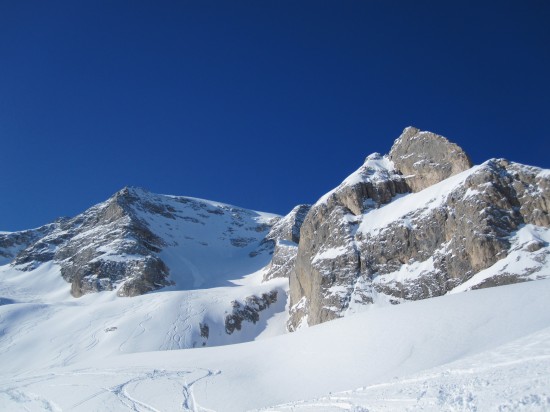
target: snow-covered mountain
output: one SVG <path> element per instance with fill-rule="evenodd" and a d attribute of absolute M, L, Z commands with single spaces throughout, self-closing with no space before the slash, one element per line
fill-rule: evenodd
<path fill-rule="evenodd" d="M 72 296 L 79 297 L 86 293 L 116 289 L 119 296 L 135 296 L 161 288 L 186 290 L 224 284 L 227 279 L 260 269 L 269 262 L 270 247 L 260 248 L 262 242 L 272 226 L 279 218 L 275 215 L 252 211 L 219 203 L 185 197 L 157 195 L 138 188 L 124 188 L 105 202 L 97 205 L 74 218 L 61 220 L 38 231 L 46 236 L 24 236 L 18 233 L 0 235 L 8 241 L 21 246 L 12 265 L 19 270 L 32 270 L 47 262 L 59 264 L 63 278 L 70 283 Z"/>
<path fill-rule="evenodd" d="M 370 155 L 359 169 L 314 204 L 303 223 L 295 266 L 290 278 L 291 312 L 289 327 L 292 331 L 306 325 L 313 325 L 362 310 L 367 305 L 380 300 L 396 304 L 404 301 L 423 299 L 457 291 L 501 285 L 550 277 L 550 171 L 507 161 L 503 159 L 492 159 L 478 166 L 471 166 L 468 156 L 457 146 L 441 136 L 408 127 L 396 141 L 387 156 Z"/>
<path fill-rule="evenodd" d="M 51 331 L 63 323 L 64 311 L 57 317 L 59 307 L 73 306 L 71 318 L 87 328 L 94 324 L 98 332 L 111 327 L 118 351 L 176 349 L 241 342 L 255 338 L 265 327 L 266 318 L 260 322 L 260 312 L 284 311 L 287 285 L 280 281 L 264 283 L 242 279 L 248 275 L 261 280 L 278 238 L 269 231 L 281 218 L 272 214 L 252 211 L 220 203 L 184 197 L 157 195 L 138 188 L 124 188 L 105 202 L 97 205 L 72 219 L 61 219 L 52 224 L 32 231 L 0 234 L 0 250 L 9 264 L 0 267 L 0 300 L 24 304 L 12 307 L 22 311 L 21 315 L 39 319 L 41 327 Z M 78 344 L 69 339 L 75 329 L 62 327 L 57 334 L 70 348 L 58 360 L 62 363 L 78 351 Z M 156 320 L 154 340 L 136 338 L 144 321 L 162 313 L 162 321 Z M 108 321 L 116 312 L 119 317 L 115 325 Z M 250 330 L 241 332 L 243 322 L 251 324 Z M 36 338 L 32 333 L 26 337 L 31 341 Z M 147 294 L 160 289 L 161 294 Z M 156 308 L 156 315 L 152 315 L 152 307 Z"/>
<path fill-rule="evenodd" d="M 203 410 L 238 411 L 282 405 L 273 410 L 295 410 L 480 409 L 550 408 L 550 357 L 546 349 L 550 327 L 548 306 L 550 267 L 550 171 L 495 158 L 474 167 L 463 150 L 443 137 L 410 127 L 396 140 L 388 155 L 371 154 L 358 170 L 312 205 L 298 205 L 284 217 L 200 199 L 154 194 L 139 188 L 125 188 L 74 218 L 64 218 L 37 229 L 0 234 L 0 410 Z M 473 290 L 502 285 L 487 291 Z"/>

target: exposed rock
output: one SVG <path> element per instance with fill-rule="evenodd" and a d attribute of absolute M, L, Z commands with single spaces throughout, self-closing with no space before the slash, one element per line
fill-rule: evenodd
<path fill-rule="evenodd" d="M 375 152 L 367 157 L 364 164 L 356 171 L 346 178 L 342 184 L 332 191 L 328 193 L 319 200 L 314 207 L 325 207 L 329 210 L 334 207 L 341 206 L 347 208 L 353 215 L 358 215 L 370 209 L 377 208 L 391 201 L 394 195 L 408 193 L 410 190 L 402 176 L 395 168 L 388 156 L 382 156 Z"/>
<path fill-rule="evenodd" d="M 261 297 L 255 296 L 250 296 L 246 298 L 244 303 L 236 301 L 232 302 L 233 309 L 231 314 L 227 315 L 225 319 L 225 330 L 227 334 L 231 334 L 236 330 L 240 331 L 242 327 L 242 322 L 246 321 L 254 324 L 260 320 L 259 312 L 260 312 L 270 307 L 269 306 L 277 301 L 278 292 L 276 290 L 262 294 Z"/>
<path fill-rule="evenodd" d="M 275 278 L 279 278 L 281 277 L 288 278 L 294 269 L 295 261 L 297 254 L 298 244 L 287 240 L 275 240 L 275 246 L 272 258 L 263 279 L 265 281 Z"/>
<path fill-rule="evenodd" d="M 273 256 L 267 271 L 264 276 L 264 280 L 267 280 L 279 277 L 289 277 L 291 272 L 294 268 L 294 262 L 296 257 L 298 244 L 300 240 L 300 230 L 304 220 L 312 205 L 298 205 L 287 215 L 276 223 L 266 237 L 266 242 L 271 242 L 274 246 Z"/>
<path fill-rule="evenodd" d="M 406 300 L 414 300 L 441 295 L 466 282 L 513 252 L 518 231 L 527 224 L 549 227 L 550 172 L 501 160 L 492 160 L 454 176 L 469 165 L 468 157 L 455 145 L 440 136 L 408 128 L 392 149 L 393 162 L 376 154 L 367 158 L 366 164 L 313 206 L 303 223 L 295 268 L 290 277 L 291 312 L 288 327 L 291 331 L 307 324 L 312 325 L 330 320 L 358 307 L 381 299 L 394 304 Z M 498 270 L 499 276 L 474 283 L 470 287 L 485 287 L 538 278 L 549 254 L 548 244 L 535 239 L 522 246 L 524 251 L 532 250 L 538 263 L 522 273 L 508 273 L 506 267 Z M 411 193 L 395 201 L 396 195 L 407 191 L 394 168 L 412 167 L 422 159 L 435 166 L 427 172 L 416 165 L 415 180 L 406 179 L 416 191 L 433 182 L 441 182 L 420 193 Z M 377 198 L 365 188 L 369 183 L 382 189 Z M 427 151 L 425 155 L 403 152 L 404 148 Z M 364 173 L 376 161 L 374 173 Z M 429 149 L 430 141 L 434 142 L 434 149 Z"/>
<path fill-rule="evenodd" d="M 269 239 L 279 239 L 293 242 L 298 244 L 300 239 L 300 230 L 304 220 L 311 207 L 311 205 L 304 204 L 296 206 L 284 217 L 275 224 L 273 226 L 266 238 Z"/>
<path fill-rule="evenodd" d="M 360 254 L 354 243 L 354 236 L 357 222 L 356 217 L 369 210 L 378 208 L 392 200 L 396 195 L 407 193 L 409 189 L 402 176 L 398 174 L 388 157 L 376 153 L 367 157 L 364 164 L 335 189 L 324 196 L 311 208 L 301 228 L 301 238 L 296 259 L 295 269 L 290 274 L 290 295 L 292 310 L 289 329 L 293 331 L 300 322 L 306 306 L 310 325 L 330 320 L 345 306 L 361 267 Z M 334 284 L 347 290 L 342 300 L 336 293 L 324 296 L 324 292 Z M 324 251 L 328 253 L 325 259 L 323 264 L 316 264 L 315 257 Z M 303 296 L 307 298 L 307 302 L 302 301 Z"/>
<path fill-rule="evenodd" d="M 124 188 L 104 203 L 95 206 L 74 218 L 62 220 L 34 231 L 20 232 L 0 235 L 0 252 L 20 270 L 32 270 L 44 262 L 53 261 L 60 265 L 63 278 L 71 284 L 72 296 L 79 297 L 87 293 L 116 289 L 119 296 L 135 296 L 173 284 L 171 270 L 161 257 L 161 252 L 169 248 L 181 250 L 184 265 L 177 266 L 179 271 L 182 267 L 190 269 L 183 277 L 190 278 L 185 286 L 195 286 L 200 275 L 193 264 L 185 257 L 186 246 L 177 243 L 194 243 L 211 249 L 214 256 L 220 256 L 220 252 L 202 238 L 207 238 L 225 250 L 233 248 L 244 249 L 245 256 L 257 250 L 256 255 L 273 252 L 274 244 L 258 248 L 278 218 L 274 217 L 268 222 L 258 218 L 258 213 L 222 204 L 190 198 L 156 195 L 138 188 Z M 214 231 L 220 231 L 218 235 L 206 224 L 214 219 Z M 186 230 L 195 234 L 197 239 L 183 234 Z"/>
<path fill-rule="evenodd" d="M 405 176 L 407 183 L 414 193 L 448 178 L 470 168 L 472 164 L 469 158 L 461 148 L 440 135 L 425 131 L 421 131 L 413 127 L 407 127 L 396 141 L 390 151 L 389 156 L 398 170 Z"/>
<path fill-rule="evenodd" d="M 65 219 L 59 219 L 55 222 L 35 229 L 9 233 L 0 233 L 0 265 L 3 265 L 12 262 L 16 257 L 19 254 L 28 247 L 39 239 L 49 234 L 57 228 Z M 44 262 L 46 260 L 44 255 Z"/>
<path fill-rule="evenodd" d="M 209 337 L 209 326 L 205 323 L 200 323 L 199 326 L 200 332 L 200 336 L 205 339 L 208 339 Z M 203 345 L 204 347 L 204 344 Z"/>

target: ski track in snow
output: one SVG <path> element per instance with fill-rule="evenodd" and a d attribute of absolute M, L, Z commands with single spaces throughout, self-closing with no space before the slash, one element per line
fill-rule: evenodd
<path fill-rule="evenodd" d="M 545 330 L 485 352 L 456 361 L 409 377 L 396 378 L 390 381 L 307 401 L 293 402 L 269 408 L 262 408 L 261 411 L 288 411 L 305 412 L 312 411 L 325 412 L 348 411 L 360 412 L 367 411 L 417 410 L 430 411 L 477 411 L 494 410 L 499 412 L 522 410 L 535 411 L 550 410 L 550 328 Z"/>
<path fill-rule="evenodd" d="M 459 411 L 512 410 L 550 410 L 550 315 L 547 310 L 550 282 L 545 280 L 447 296 L 403 305 L 383 307 L 289 335 L 232 346 L 139 353 L 139 346 L 128 346 L 129 355 L 116 350 L 101 358 L 89 358 L 90 351 L 102 350 L 102 344 L 116 338 L 116 332 L 100 335 L 101 330 L 112 323 L 120 313 L 137 312 L 133 329 L 126 329 L 124 338 L 150 339 L 155 333 L 155 321 L 171 313 L 165 324 L 176 328 L 168 341 L 188 346 L 191 342 L 177 338 L 204 308 L 203 301 L 196 303 L 198 291 L 176 295 L 158 294 L 156 303 L 141 297 L 111 313 L 108 306 L 101 316 L 76 323 L 74 341 L 64 342 L 53 336 L 62 355 L 16 374 L 0 371 L 0 410 L 13 411 L 105 411 L 112 410 L 149 411 L 233 411 L 256 410 L 283 402 L 291 402 L 263 410 L 282 411 L 332 411 L 455 410 Z M 0 312 L 5 316 L 13 310 L 39 307 L 39 318 L 21 319 L 22 334 L 48 314 L 43 305 L 20 304 Z M 59 305 L 71 311 L 79 306 Z M 8 362 L 14 353 L 3 357 L 3 362 Z M 157 305 L 165 309 L 159 317 Z"/>
<path fill-rule="evenodd" d="M 12 409 L 15 405 L 21 407 L 25 410 L 45 410 L 49 411 L 74 410 L 87 410 L 89 403 L 99 396 L 110 395 L 114 396 L 125 409 L 132 411 L 160 412 L 164 410 L 162 405 L 156 406 L 149 401 L 144 400 L 139 394 L 144 391 L 142 386 L 164 380 L 176 383 L 180 388 L 178 392 L 181 397 L 179 405 L 181 411 L 190 412 L 211 412 L 212 410 L 201 406 L 194 396 L 193 386 L 197 383 L 221 374 L 221 370 L 195 369 L 173 371 L 156 369 L 146 372 L 141 372 L 132 370 L 124 371 L 82 371 L 71 373 L 51 373 L 39 376 L 11 380 L 7 386 L 0 390 L 0 397 L 5 394 L 12 404 Z M 63 409 L 57 404 L 51 400 L 36 394 L 27 388 L 37 383 L 55 385 L 55 381 L 61 378 L 68 378 L 80 383 L 65 385 L 69 386 L 82 386 L 81 379 L 91 377 L 91 384 L 85 384 L 85 386 L 95 387 L 94 392 Z M 103 378 L 122 377 L 126 375 L 126 379 L 109 386 L 98 386 L 97 383 L 101 382 Z"/>
<path fill-rule="evenodd" d="M 128 336 L 119 346 L 119 352 L 125 352 L 124 347 L 132 340 L 134 340 L 145 333 L 147 330 L 145 323 L 149 322 L 153 317 L 155 310 L 158 309 L 161 304 L 160 302 L 154 302 L 149 310 L 144 314 L 144 319 L 139 322 L 137 326 L 132 333 L 128 335 Z M 134 308 L 135 309 L 141 308 L 143 306 L 143 302 L 139 305 L 135 305 Z M 105 326 L 107 325 L 107 321 L 104 325 Z M 124 313 L 122 311 L 121 315 Z"/>

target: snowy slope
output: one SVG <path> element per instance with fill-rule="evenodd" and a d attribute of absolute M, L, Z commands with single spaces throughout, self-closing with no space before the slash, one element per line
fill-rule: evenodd
<path fill-rule="evenodd" d="M 370 155 L 363 166 L 312 206 L 300 205 L 284 218 L 207 200 L 154 194 L 138 188 L 126 188 L 72 219 L 62 219 L 38 229 L 0 235 L 0 410 L 194 411 L 295 410 L 313 411 L 356 410 L 483 410 L 550 409 L 550 279 L 550 231 L 545 203 L 548 196 L 547 171 L 495 159 L 448 177 L 418 176 L 419 191 L 410 194 L 406 181 L 415 175 L 402 175 L 388 156 Z M 333 321 L 286 334 L 287 325 L 294 330 L 343 316 Z M 475 289 L 518 282 L 524 283 L 483 290 Z"/>
<path fill-rule="evenodd" d="M 38 365 L 23 364 L 18 371 L 3 369 L 0 378 L 0 410 L 149 410 L 243 411 L 284 404 L 272 410 L 359 410 L 361 406 L 382 410 L 392 410 L 425 405 L 433 410 L 444 409 L 470 410 L 525 405 L 538 410 L 549 407 L 550 369 L 550 312 L 548 308 L 550 280 L 520 284 L 464 293 L 388 307 L 371 306 L 370 311 L 317 326 L 292 334 L 236 345 L 210 348 L 125 354 L 105 351 L 105 359 L 72 358 L 63 367 L 51 360 Z M 18 347 L 8 355 L 2 354 L 3 363 L 17 356 L 25 358 L 29 347 Z M 116 332 L 96 334 L 96 347 L 103 348 Z M 56 332 L 43 330 L 42 341 L 56 339 Z M 10 310 L 8 304 L 2 307 L 3 329 Z M 143 340 L 149 340 L 148 325 L 144 324 Z M 81 330 L 74 337 L 84 336 L 89 331 Z M 345 394 L 329 395 L 350 390 Z"/>
<path fill-rule="evenodd" d="M 275 214 L 253 211 L 226 204 L 196 198 L 159 195 L 140 190 L 139 194 L 141 201 L 136 208 L 137 216 L 147 222 L 152 232 L 163 240 L 167 246 L 158 254 L 170 269 L 170 278 L 175 284 L 170 290 L 204 289 L 209 287 L 227 285 L 228 281 L 259 270 L 270 262 L 269 254 L 251 257 L 250 253 L 256 251 L 272 225 L 279 218 Z M 172 212 L 166 215 L 140 207 L 144 203 L 159 205 Z"/>
<path fill-rule="evenodd" d="M 356 412 L 369 411 L 393 411 L 397 410 L 418 411 L 439 411 L 443 410 L 464 411 L 541 411 L 550 410 L 550 327 L 492 349 L 418 373 L 349 391 L 335 393 L 312 400 L 293 402 L 262 410 L 277 411 L 301 411 L 336 412 L 351 410 Z"/>
<path fill-rule="evenodd" d="M 94 206 L 73 218 L 59 220 L 39 230 L 0 235 L 0 264 L 10 263 L 15 269 L 26 271 L 34 270 L 42 264 L 54 262 L 60 266 L 61 276 L 71 284 L 71 294 L 76 297 L 95 292 L 114 290 L 121 296 L 135 296 L 169 286 L 171 290 L 185 290 L 230 285 L 229 281 L 257 271 L 269 263 L 273 245 L 265 240 L 271 228 L 281 218 L 276 215 L 249 210 L 226 204 L 188 197 L 159 195 L 137 188 L 127 187 L 116 193 L 106 201 Z"/>
<path fill-rule="evenodd" d="M 57 265 L 45 264 L 30 272 L 17 272 L 7 266 L 0 267 L 0 319 L 2 358 L 2 370 L 13 373 L 27 369 L 66 365 L 82 359 L 101 359 L 105 356 L 142 351 L 169 350 L 206 345 L 212 346 L 236 343 L 255 339 L 262 333 L 270 333 L 267 322 L 276 313 L 283 314 L 279 324 L 271 325 L 279 332 L 284 329 L 287 286 L 285 280 L 278 279 L 262 283 L 263 271 L 237 281 L 233 286 L 198 290 L 157 292 L 131 298 L 119 298 L 114 291 L 94 293 L 75 300 L 70 294 L 68 285 L 61 277 Z M 244 321 L 241 330 L 228 334 L 226 330 L 226 317 L 232 313 L 235 301 L 243 303 L 248 296 L 259 296 L 273 291 L 278 294 L 276 302 L 260 313 L 258 321 L 254 323 Z M 206 337 L 200 325 L 209 327 Z M 27 349 L 25 355 L 21 356 L 22 347 Z"/>
<path fill-rule="evenodd" d="M 394 304 L 444 295 L 448 293 L 547 278 L 550 274 L 550 216 L 549 212 L 550 184 L 546 179 L 548 171 L 499 159 L 492 159 L 446 178 L 413 193 L 403 193 L 399 185 L 402 178 L 393 168 L 395 164 L 386 157 L 375 155 L 368 157 L 364 164 L 341 184 L 314 204 L 302 227 L 302 234 L 295 261 L 296 266 L 290 277 L 291 306 L 288 329 L 295 330 L 366 310 L 372 302 L 385 302 Z"/>
<path fill-rule="evenodd" d="M 93 207 L 77 217 L 49 225 L 48 229 L 6 234 L 1 245 L 12 263 L 0 267 L 0 345 L 3 369 L 11 373 L 71 364 L 82 359 L 99 359 L 115 354 L 233 344 L 284 332 L 288 285 L 284 278 L 263 283 L 264 267 L 270 262 L 270 245 L 263 242 L 273 223 L 280 219 L 276 215 L 248 210 L 225 204 L 194 198 L 158 195 L 137 188 L 125 188 L 107 201 Z M 154 292 L 131 297 L 121 297 L 119 291 L 127 284 L 139 278 L 140 262 L 153 259 L 168 269 L 167 286 L 157 285 Z M 80 283 L 92 285 L 81 298 L 74 298 L 75 281 L 71 284 L 64 268 L 81 275 Z M 20 348 L 26 348 L 25 356 L 21 356 Z"/>

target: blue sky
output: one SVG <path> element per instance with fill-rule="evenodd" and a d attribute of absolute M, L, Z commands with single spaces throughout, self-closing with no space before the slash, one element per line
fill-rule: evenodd
<path fill-rule="evenodd" d="M 421 1 L 186 1 L 0 2 L 0 230 L 16 230 L 39 226 L 61 216 L 73 216 L 130 184 L 156 192 L 200 197 L 282 214 L 298 203 L 312 203 L 358 167 L 370 152 L 387 152 L 404 127 L 410 125 L 440 133 L 462 146 L 477 164 L 493 156 L 550 168 L 550 24 L 550 3 L 544 0 L 455 2 Z"/>

